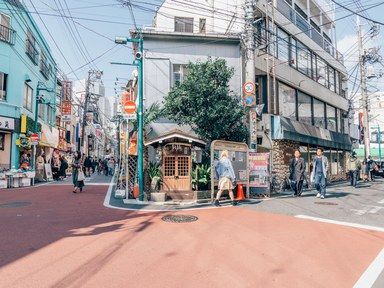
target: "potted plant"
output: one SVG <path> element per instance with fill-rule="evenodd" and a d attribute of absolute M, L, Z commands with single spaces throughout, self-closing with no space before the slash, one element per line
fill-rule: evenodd
<path fill-rule="evenodd" d="M 165 202 L 166 197 L 166 193 L 164 192 L 159 192 L 162 178 L 161 169 L 160 165 L 156 163 L 150 163 L 148 169 L 148 175 L 150 179 L 151 183 L 151 200 L 155 202 Z"/>

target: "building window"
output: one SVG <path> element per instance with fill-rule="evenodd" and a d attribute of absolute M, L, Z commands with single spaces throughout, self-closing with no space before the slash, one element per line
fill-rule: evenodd
<path fill-rule="evenodd" d="M 33 62 L 36 66 L 38 63 L 38 51 L 36 47 L 36 42 L 35 38 L 32 33 L 32 32 L 28 30 L 27 34 L 26 45 L 26 52 L 29 57 Z"/>
<path fill-rule="evenodd" d="M 53 124 L 53 109 L 52 107 L 48 105 L 47 108 L 47 121 L 49 124 Z"/>
<path fill-rule="evenodd" d="M 175 17 L 175 32 L 180 32 L 193 33 L 193 24 L 194 20 L 193 18 L 179 17 Z"/>
<path fill-rule="evenodd" d="M 173 67 L 173 86 L 175 86 L 181 84 L 184 80 L 187 75 L 187 65 L 179 64 L 174 64 Z"/>
<path fill-rule="evenodd" d="M 294 5 L 295 7 L 295 9 L 298 13 L 299 14 L 305 19 L 307 20 L 308 18 L 307 14 L 296 4 Z"/>
<path fill-rule="evenodd" d="M 337 124 L 336 122 L 337 126 L 337 131 L 338 133 L 342 133 L 341 124 L 341 113 L 340 109 L 336 109 L 336 118 Z"/>
<path fill-rule="evenodd" d="M 318 78 L 317 73 L 317 68 L 316 70 L 317 64 L 317 56 L 316 54 L 312 54 L 312 75 L 311 75 L 313 80 L 316 81 L 317 81 Z"/>
<path fill-rule="evenodd" d="M 315 98 L 313 98 L 313 106 L 314 122 L 314 126 L 321 128 L 325 128 L 325 103 Z"/>
<path fill-rule="evenodd" d="M 335 69 L 331 68 L 333 67 L 328 66 L 329 83 L 329 89 L 334 92 L 335 92 Z"/>
<path fill-rule="evenodd" d="M 327 108 L 327 115 L 326 113 L 327 119 L 327 129 L 336 132 L 337 130 L 336 112 L 336 111 L 335 107 L 333 107 L 327 104 L 326 106 Z"/>
<path fill-rule="evenodd" d="M 5 101 L 6 99 L 7 83 L 7 77 L 8 75 L 4 73 L 0 72 L 0 101 Z"/>
<path fill-rule="evenodd" d="M 293 38 L 291 38 L 291 66 L 297 69 L 297 40 Z"/>
<path fill-rule="evenodd" d="M 199 21 L 199 33 L 206 33 L 206 19 L 204 18 L 200 18 Z"/>
<path fill-rule="evenodd" d="M 288 61 L 289 59 L 289 36 L 286 32 L 279 28 L 278 27 L 277 33 L 278 31 L 278 36 L 277 34 L 278 40 L 277 44 L 278 46 L 277 50 L 278 49 L 277 53 L 278 59 L 285 61 Z"/>
<path fill-rule="evenodd" d="M 312 115 L 312 97 L 306 94 L 299 91 L 298 92 L 298 116 L 299 122 L 311 125 L 313 124 Z"/>
<path fill-rule="evenodd" d="M 282 116 L 292 119 L 296 120 L 296 91 L 295 89 L 288 86 L 279 82 L 278 85 L 279 108 L 279 114 Z"/>
<path fill-rule="evenodd" d="M 327 66 L 323 59 L 322 59 L 319 57 L 317 57 L 317 69 L 316 67 L 317 75 L 317 82 L 324 86 L 326 86 L 326 81 L 327 77 L 326 74 L 326 70 Z"/>
<path fill-rule="evenodd" d="M 40 70 L 43 75 L 47 80 L 49 79 L 50 69 L 50 65 L 48 65 L 47 60 L 47 59 L 44 53 L 42 51 L 41 55 L 40 64 Z"/>
<path fill-rule="evenodd" d="M 39 113 L 38 115 L 43 121 L 44 119 L 45 113 L 44 109 L 45 111 L 45 105 L 38 105 L 38 109 Z"/>
<path fill-rule="evenodd" d="M 277 26 L 272 24 L 274 23 L 270 20 L 268 22 L 268 35 L 267 44 L 268 52 L 271 56 L 272 55 L 277 58 L 277 51 L 276 47 L 277 39 L 276 30 Z"/>
<path fill-rule="evenodd" d="M 4 14 L 1 14 L 0 12 L 0 40 L 10 43 L 11 41 L 11 36 L 12 30 L 10 24 L 10 17 Z"/>
<path fill-rule="evenodd" d="M 335 92 L 340 95 L 340 74 L 339 72 L 335 70 Z"/>
<path fill-rule="evenodd" d="M 308 48 L 301 43 L 302 42 L 297 41 L 297 45 L 298 65 L 298 70 L 303 73 L 310 77 L 311 77 L 311 54 Z"/>
<path fill-rule="evenodd" d="M 28 110 L 32 112 L 32 107 L 33 89 L 27 84 L 25 84 L 24 89 L 24 96 L 23 107 Z"/>

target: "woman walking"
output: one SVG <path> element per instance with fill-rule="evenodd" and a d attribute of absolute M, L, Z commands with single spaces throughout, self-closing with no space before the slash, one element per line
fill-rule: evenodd
<path fill-rule="evenodd" d="M 85 174 L 84 176 L 83 168 L 81 160 L 81 154 L 77 152 L 75 152 L 75 157 L 74 161 L 72 165 L 73 169 L 72 170 L 72 177 L 74 188 L 73 193 L 82 192 L 82 188 L 84 187 Z"/>
<path fill-rule="evenodd" d="M 228 152 L 229 151 L 225 150 L 221 152 L 221 157 L 219 161 L 216 166 L 216 174 L 219 179 L 218 190 L 219 188 L 215 201 L 212 203 L 216 206 L 221 206 L 219 202 L 222 192 L 226 190 L 229 191 L 229 195 L 231 199 L 233 207 L 237 205 L 237 201 L 235 201 L 233 192 L 232 190 L 234 189 L 233 184 L 236 178 L 232 164 L 228 157 Z"/>
<path fill-rule="evenodd" d="M 66 178 L 66 171 L 68 167 L 68 163 L 65 157 L 63 155 L 60 160 L 61 160 L 60 164 L 59 175 L 59 179 L 62 180 L 65 178 Z"/>

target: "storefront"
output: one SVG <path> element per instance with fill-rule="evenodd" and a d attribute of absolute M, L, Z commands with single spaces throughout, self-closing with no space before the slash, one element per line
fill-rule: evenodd
<path fill-rule="evenodd" d="M 8 170 L 11 168 L 11 164 L 12 144 L 12 134 L 15 129 L 15 120 L 16 119 L 7 117 L 1 116 L 0 117 L 0 171 Z"/>

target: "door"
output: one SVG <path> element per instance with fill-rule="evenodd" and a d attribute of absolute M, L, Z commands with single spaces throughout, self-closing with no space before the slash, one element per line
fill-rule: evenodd
<path fill-rule="evenodd" d="M 163 191 L 190 191 L 191 189 L 191 157 L 189 156 L 165 156 L 163 163 Z"/>

